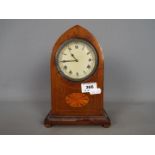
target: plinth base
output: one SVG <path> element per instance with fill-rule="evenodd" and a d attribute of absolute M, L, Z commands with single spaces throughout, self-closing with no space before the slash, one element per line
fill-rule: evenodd
<path fill-rule="evenodd" d="M 47 115 L 44 121 L 45 128 L 46 127 L 52 127 L 54 125 L 100 125 L 106 128 L 108 128 L 111 124 L 110 120 L 106 112 L 104 112 L 104 114 L 100 116 L 57 116 L 53 115 L 50 113 Z"/>

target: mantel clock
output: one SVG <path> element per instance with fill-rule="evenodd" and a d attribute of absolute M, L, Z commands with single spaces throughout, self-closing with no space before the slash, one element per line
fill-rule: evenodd
<path fill-rule="evenodd" d="M 84 28 L 78 25 L 76 25 L 68 30 L 63 34 L 59 38 L 54 45 L 51 57 L 51 62 L 50 66 L 51 72 L 51 109 L 49 113 L 44 120 L 44 124 L 46 127 L 50 127 L 54 125 L 101 125 L 104 127 L 109 127 L 111 123 L 109 118 L 107 114 L 104 109 L 104 62 L 102 50 L 98 42 L 94 36 L 90 32 Z"/>

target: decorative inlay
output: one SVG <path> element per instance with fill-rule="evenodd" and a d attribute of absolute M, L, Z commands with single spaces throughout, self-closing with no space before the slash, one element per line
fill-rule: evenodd
<path fill-rule="evenodd" d="M 89 98 L 87 94 L 77 93 L 72 93 L 67 96 L 66 97 L 66 103 L 72 107 L 82 107 L 86 105 L 87 103 L 88 105 L 89 99 Z"/>

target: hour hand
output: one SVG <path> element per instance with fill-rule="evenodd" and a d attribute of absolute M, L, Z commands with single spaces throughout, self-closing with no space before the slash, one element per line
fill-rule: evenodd
<path fill-rule="evenodd" d="M 74 56 L 75 55 L 71 53 L 71 56 L 76 60 L 74 61 L 78 62 L 78 59 Z"/>
<path fill-rule="evenodd" d="M 75 60 L 63 60 L 59 62 L 65 63 L 68 62 L 78 62 Z"/>

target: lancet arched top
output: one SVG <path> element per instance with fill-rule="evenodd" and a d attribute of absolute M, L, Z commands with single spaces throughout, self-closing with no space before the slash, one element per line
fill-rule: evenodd
<path fill-rule="evenodd" d="M 73 26 L 73 27 L 69 29 L 60 36 L 56 42 L 53 48 L 51 59 L 51 64 L 53 64 L 55 60 L 55 56 L 59 47 L 66 41 L 70 39 L 77 38 L 83 39 L 91 43 L 94 47 L 95 48 L 99 58 L 99 62 L 98 67 L 102 67 L 100 66 L 103 65 L 103 56 L 102 47 L 101 49 L 100 45 L 96 39 L 93 34 L 86 29 L 79 25 L 77 25 Z"/>

